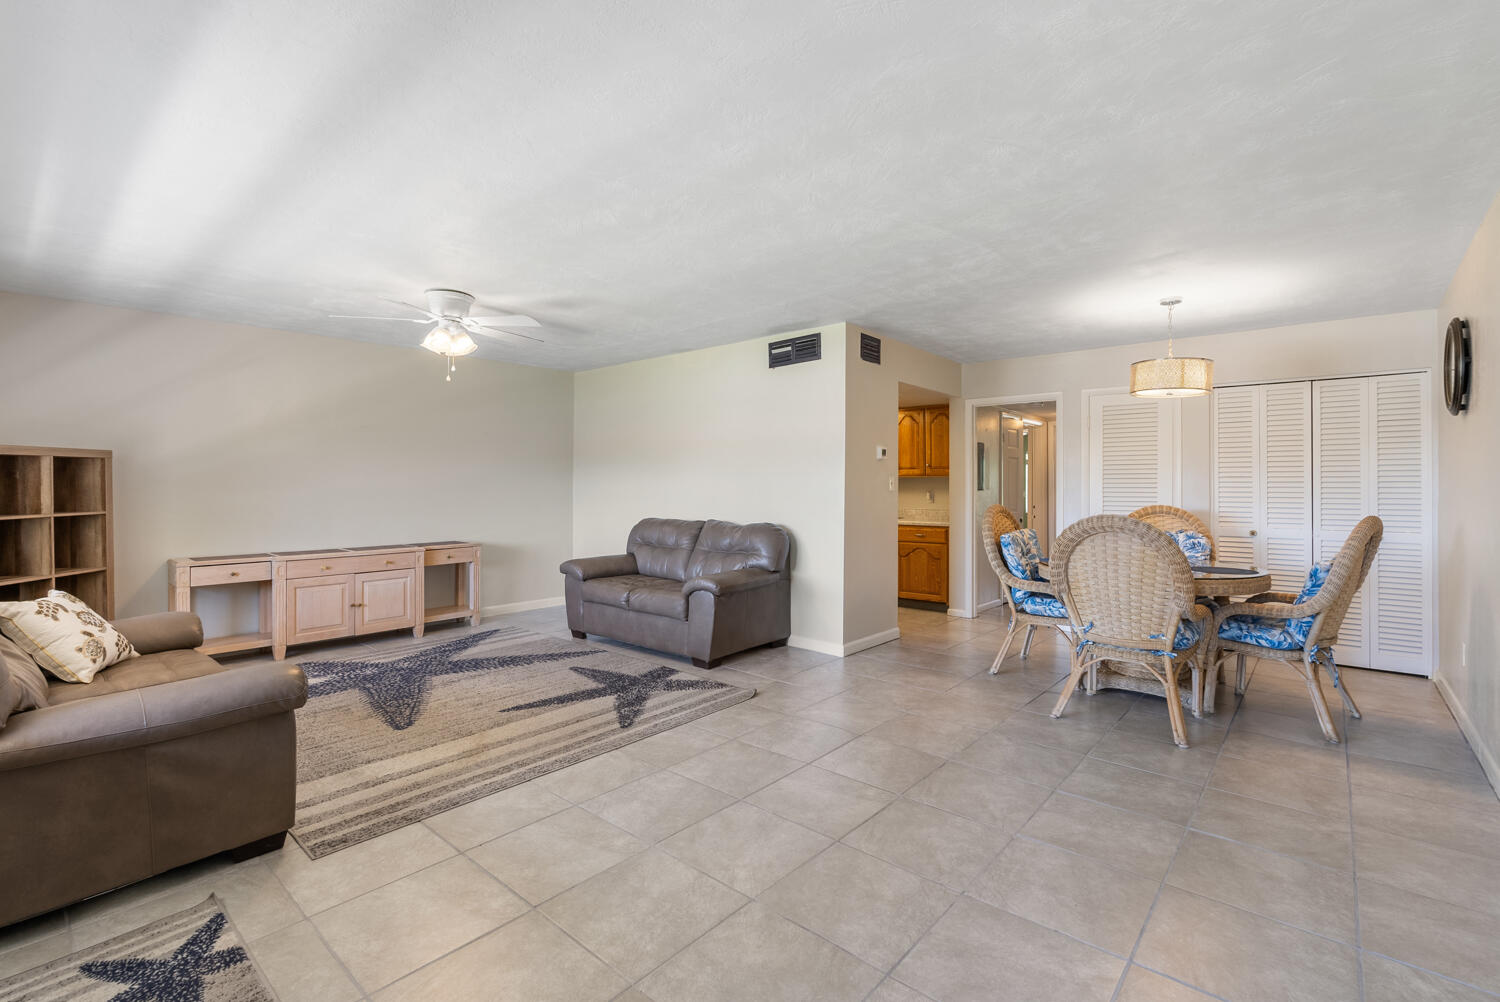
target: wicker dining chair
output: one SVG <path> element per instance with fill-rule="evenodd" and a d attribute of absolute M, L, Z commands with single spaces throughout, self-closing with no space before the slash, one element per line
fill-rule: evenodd
<path fill-rule="evenodd" d="M 1144 521 L 1117 515 L 1095 515 L 1073 524 L 1058 537 L 1052 553 L 1052 578 L 1067 609 L 1077 643 L 1070 676 L 1051 715 L 1060 718 L 1081 681 L 1094 693 L 1098 668 L 1106 661 L 1116 687 L 1162 694 L 1166 700 L 1173 740 L 1180 747 L 1188 747 L 1179 683 L 1191 672 L 1193 714 L 1201 716 L 1204 670 L 1208 663 L 1211 611 L 1197 604 L 1193 575 L 1187 559 L 1171 537 Z"/>
<path fill-rule="evenodd" d="M 992 505 L 986 509 L 982 521 L 982 534 L 985 550 L 993 570 L 999 579 L 1002 598 L 1011 612 L 1009 627 L 990 670 L 991 674 L 997 674 L 1018 629 L 1025 626 L 1025 637 L 1021 653 L 1022 660 L 1028 656 L 1035 631 L 1039 627 L 1053 627 L 1058 629 L 1065 642 L 1070 642 L 1066 630 L 1068 623 L 1067 615 L 1045 615 L 1027 610 L 1043 608 L 1050 604 L 1047 600 L 1056 598 L 1055 586 L 1048 581 L 1021 577 L 1011 570 L 1000 551 L 1001 537 L 1026 531 L 1021 529 L 1005 530 L 1006 525 L 1016 525 L 1014 517 L 1003 505 Z M 1018 592 L 1039 600 L 1033 602 L 1024 597 L 1017 598 Z M 1060 608 L 1053 606 L 1054 611 L 1062 613 Z"/>
<path fill-rule="evenodd" d="M 1246 657 L 1281 661 L 1297 670 L 1306 682 L 1320 726 L 1329 742 L 1341 741 L 1321 688 L 1318 671 L 1321 660 L 1350 714 L 1358 719 L 1361 714 L 1339 673 L 1332 648 L 1350 604 L 1369 573 L 1383 536 L 1383 522 L 1376 516 L 1366 516 L 1354 528 L 1329 565 L 1314 567 L 1301 594 L 1270 592 L 1218 607 L 1215 612 L 1211 661 L 1216 667 L 1230 654 L 1236 657 L 1236 692 L 1244 693 Z"/>
<path fill-rule="evenodd" d="M 1179 507 L 1158 504 L 1141 507 L 1130 513 L 1128 517 L 1145 522 L 1165 532 L 1184 531 L 1198 533 L 1207 541 L 1209 549 L 1206 563 L 1213 563 L 1217 550 L 1215 541 L 1207 525 L 1193 513 Z"/>

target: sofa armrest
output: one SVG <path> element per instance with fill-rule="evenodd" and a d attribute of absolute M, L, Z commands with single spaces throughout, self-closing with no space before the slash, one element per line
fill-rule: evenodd
<path fill-rule="evenodd" d="M 639 573 L 635 556 L 631 554 L 614 555 L 585 558 L 578 558 L 566 561 L 560 565 L 560 572 L 581 581 L 594 578 L 627 575 Z"/>
<path fill-rule="evenodd" d="M 241 722 L 295 710 L 307 701 L 307 681 L 299 667 L 280 663 L 231 668 L 218 673 L 63 703 L 13 715 L 0 735 L 0 772 L 156 743 L 226 727 Z"/>
<path fill-rule="evenodd" d="M 198 616 L 190 612 L 164 612 L 117 620 L 111 623 L 133 646 L 138 654 L 144 655 L 168 650 L 197 648 L 203 644 L 204 638 L 202 623 Z"/>
<path fill-rule="evenodd" d="M 694 577 L 685 582 L 681 590 L 685 596 L 698 591 L 705 591 L 717 596 L 752 590 L 776 584 L 784 579 L 781 573 L 752 568 Z"/>

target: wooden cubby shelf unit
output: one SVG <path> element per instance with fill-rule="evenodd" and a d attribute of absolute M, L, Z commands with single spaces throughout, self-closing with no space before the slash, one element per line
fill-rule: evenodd
<path fill-rule="evenodd" d="M 114 615 L 112 512 L 112 455 L 111 451 L 0 445 L 0 601 L 32 600 L 57 587 L 76 595 L 109 619 Z"/>

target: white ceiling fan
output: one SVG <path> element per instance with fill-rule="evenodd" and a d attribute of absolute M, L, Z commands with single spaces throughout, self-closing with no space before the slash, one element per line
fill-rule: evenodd
<path fill-rule="evenodd" d="M 342 319 L 381 320 L 435 325 L 423 338 L 421 346 L 448 359 L 447 381 L 451 381 L 455 358 L 472 353 L 478 346 L 471 334 L 494 338 L 505 335 L 541 343 L 542 339 L 507 329 L 513 327 L 540 327 L 538 321 L 525 315 L 468 316 L 476 298 L 469 293 L 450 289 L 433 288 L 425 291 L 427 308 L 401 301 L 383 300 L 418 312 L 420 317 L 330 315 Z"/>

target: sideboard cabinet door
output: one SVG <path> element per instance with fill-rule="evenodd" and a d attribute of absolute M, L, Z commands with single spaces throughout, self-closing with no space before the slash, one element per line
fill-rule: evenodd
<path fill-rule="evenodd" d="M 329 576 L 294 579 L 287 581 L 287 643 L 301 643 L 350 636 L 354 631 L 354 578 L 350 575 Z"/>
<path fill-rule="evenodd" d="M 354 576 L 355 596 L 355 623 L 353 632 L 357 635 L 414 627 L 417 621 L 415 586 L 417 570 L 401 569 L 389 571 L 360 573 Z"/>

